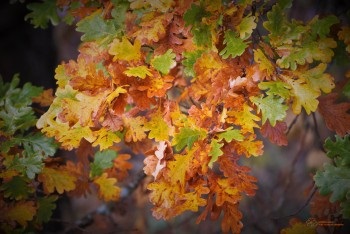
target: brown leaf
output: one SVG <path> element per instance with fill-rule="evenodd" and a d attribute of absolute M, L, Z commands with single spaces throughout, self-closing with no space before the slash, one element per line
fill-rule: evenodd
<path fill-rule="evenodd" d="M 350 116 L 349 112 L 350 108 L 350 102 L 337 102 L 338 97 L 338 93 L 332 93 L 318 98 L 319 102 L 318 111 L 323 117 L 325 121 L 327 127 L 331 130 L 335 131 L 338 135 L 343 136 L 350 132 Z"/>
<path fill-rule="evenodd" d="M 288 143 L 287 136 L 285 135 L 287 128 L 287 126 L 285 122 L 277 122 L 275 126 L 273 128 L 268 120 L 265 123 L 260 130 L 260 131 L 263 136 L 268 138 L 271 142 L 280 146 L 284 146 L 288 145 Z"/>

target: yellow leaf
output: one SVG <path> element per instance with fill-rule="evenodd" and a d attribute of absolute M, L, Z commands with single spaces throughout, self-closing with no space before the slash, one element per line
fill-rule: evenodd
<path fill-rule="evenodd" d="M 55 190 L 60 194 L 64 193 L 66 191 L 70 191 L 75 189 L 76 185 L 77 178 L 64 168 L 62 167 L 58 168 L 54 168 L 44 167 L 42 171 L 38 176 L 38 180 L 43 183 L 44 192 L 47 194 L 53 193 Z"/>
<path fill-rule="evenodd" d="M 108 105 L 110 105 L 112 101 L 116 98 L 121 94 L 123 93 L 127 93 L 127 91 L 124 87 L 126 86 L 118 86 L 114 91 L 107 96 L 106 101 Z"/>
<path fill-rule="evenodd" d="M 59 88 L 64 88 L 68 83 L 70 79 L 70 78 L 66 73 L 65 68 L 63 64 L 59 64 L 55 70 L 55 79 L 57 80 L 56 83 L 57 84 Z"/>
<path fill-rule="evenodd" d="M 260 119 L 261 118 L 251 113 L 251 111 L 254 109 L 245 103 L 243 106 L 243 110 L 237 112 L 233 111 L 229 111 L 227 116 L 234 117 L 234 119 L 233 123 L 241 126 L 242 128 L 242 132 L 254 132 L 253 128 L 260 128 L 258 124 L 254 121 L 259 121 Z"/>
<path fill-rule="evenodd" d="M 144 124 L 145 129 L 146 131 L 150 131 L 148 135 L 149 140 L 154 138 L 157 142 L 158 141 L 168 140 L 168 139 L 171 134 L 171 129 L 168 124 L 169 123 L 166 123 L 163 117 L 160 112 L 156 112 L 156 113 L 152 115 L 150 121 Z"/>
<path fill-rule="evenodd" d="M 96 138 L 90 128 L 86 126 L 81 126 L 78 124 L 67 130 L 62 129 L 57 130 L 58 126 L 54 129 L 59 131 L 63 130 L 60 135 L 60 138 L 57 139 L 62 143 L 62 147 L 63 147 L 70 150 L 74 148 L 76 148 L 80 145 L 80 141 L 84 138 L 85 139 L 89 142 L 93 142 Z"/>
<path fill-rule="evenodd" d="M 120 42 L 119 39 L 114 39 L 110 46 L 109 50 L 109 54 L 114 55 L 113 60 L 114 61 L 118 60 L 118 59 L 127 61 L 138 60 L 141 58 L 141 50 L 140 52 L 141 47 L 141 43 L 137 40 L 136 39 L 133 46 L 130 41 L 124 36 Z"/>
<path fill-rule="evenodd" d="M 145 14 L 143 18 L 141 19 L 142 21 L 139 25 L 142 27 L 136 31 L 132 36 L 137 37 L 135 38 L 143 44 L 150 44 L 153 42 L 157 42 L 163 37 L 166 35 L 166 27 L 170 22 L 173 16 L 171 13 L 167 13 L 159 15 L 156 15 L 151 13 L 149 14 Z"/>
<path fill-rule="evenodd" d="M 185 186 L 186 171 L 190 169 L 189 168 L 192 156 L 193 153 L 189 153 L 185 155 L 180 155 L 178 154 L 174 156 L 175 160 L 173 161 L 169 161 L 167 166 L 169 169 L 170 170 L 169 175 L 170 178 L 173 183 L 179 182 L 180 184 L 180 186 Z M 191 151 L 193 152 L 193 147 Z"/>
<path fill-rule="evenodd" d="M 148 76 L 152 76 L 151 70 L 146 66 L 142 65 L 143 66 L 132 67 L 128 67 L 126 71 L 122 72 L 125 74 L 129 77 L 133 77 L 131 76 L 142 78 L 140 79 L 145 79 L 147 75 Z"/>
<path fill-rule="evenodd" d="M 254 50 L 254 61 L 259 64 L 259 67 L 260 71 L 264 71 L 265 70 L 267 75 L 269 76 L 273 74 L 275 70 L 275 69 L 271 62 L 260 49 L 256 49 L 258 50 Z"/>
<path fill-rule="evenodd" d="M 33 220 L 33 218 L 36 213 L 37 209 L 33 201 L 20 201 L 22 202 L 15 203 L 15 205 L 6 209 L 1 212 L 4 214 L 0 214 L 0 218 L 2 215 L 4 219 L 10 221 L 15 221 L 21 225 L 22 227 L 26 227 L 27 226 L 27 222 Z"/>
<path fill-rule="evenodd" d="M 253 31 L 256 27 L 257 25 L 255 21 L 255 16 L 247 16 L 243 18 L 239 25 L 236 26 L 236 30 L 239 32 L 240 36 L 240 38 L 244 40 L 248 38 L 249 38 Z"/>
<path fill-rule="evenodd" d="M 289 221 L 289 227 L 287 227 L 281 230 L 280 234 L 297 234 L 301 233 L 306 234 L 317 234 L 315 226 L 311 225 L 307 224 L 309 223 L 304 223 L 295 218 L 294 218 Z"/>
<path fill-rule="evenodd" d="M 301 113 L 301 110 L 303 106 L 307 114 L 309 114 L 312 112 L 316 111 L 319 102 L 317 99 L 320 94 L 319 91 L 317 91 L 312 87 L 301 80 L 300 79 L 296 80 L 287 77 L 286 81 L 291 87 L 292 97 L 293 101 L 292 108 L 293 113 L 297 115 Z"/>
<path fill-rule="evenodd" d="M 264 146 L 262 141 L 257 141 L 259 140 L 254 141 L 254 137 L 250 136 L 251 137 L 247 137 L 242 141 L 235 141 L 234 143 L 234 147 L 237 153 L 239 154 L 243 154 L 247 157 L 249 158 L 251 156 L 259 156 L 263 154 L 263 146 Z"/>
<path fill-rule="evenodd" d="M 114 144 L 120 142 L 121 140 L 118 134 L 117 133 L 112 131 L 105 128 L 101 128 L 100 130 L 94 132 L 93 134 L 97 137 L 95 141 L 93 142 L 92 146 L 95 147 L 99 145 L 99 150 L 101 151 L 108 148 Z"/>
<path fill-rule="evenodd" d="M 125 139 L 126 142 L 132 142 L 130 141 L 136 142 L 144 139 L 146 136 L 144 124 L 146 123 L 146 118 L 141 116 L 138 116 L 134 118 L 132 117 L 123 117 L 123 121 L 126 128 Z"/>
<path fill-rule="evenodd" d="M 309 85 L 311 87 L 316 91 L 321 92 L 321 90 L 326 93 L 330 93 L 331 91 L 335 86 L 334 82 L 333 81 L 333 77 L 329 74 L 323 72 L 327 69 L 327 64 L 323 63 L 321 63 L 316 67 L 306 71 L 302 71 L 298 72 L 298 70 L 295 72 L 298 76 L 306 81 Z"/>
<path fill-rule="evenodd" d="M 108 178 L 107 175 L 108 177 L 107 173 L 103 173 L 103 174 L 95 179 L 94 178 L 94 183 L 99 187 L 99 191 L 98 196 L 105 201 L 117 201 L 119 198 L 121 189 L 117 186 L 115 185 L 117 181 L 117 179 L 115 178 Z"/>

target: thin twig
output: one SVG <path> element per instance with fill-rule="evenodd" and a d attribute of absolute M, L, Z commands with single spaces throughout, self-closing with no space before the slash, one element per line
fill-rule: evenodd
<path fill-rule="evenodd" d="M 297 215 L 308 205 L 315 194 L 317 190 L 317 187 L 314 185 L 312 190 L 306 201 L 304 203 L 299 209 L 292 213 L 285 216 L 280 217 L 276 217 L 273 219 L 280 219 L 289 218 Z"/>
<path fill-rule="evenodd" d="M 288 135 L 291 129 L 295 124 L 296 123 L 299 116 L 300 115 L 296 115 L 295 117 L 288 128 L 287 133 L 286 131 L 286 135 Z"/>

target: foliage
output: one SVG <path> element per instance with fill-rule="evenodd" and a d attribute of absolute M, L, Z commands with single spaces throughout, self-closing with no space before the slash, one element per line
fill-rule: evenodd
<path fill-rule="evenodd" d="M 57 146 L 53 138 L 49 138 L 34 129 L 37 119 L 35 113 L 31 105 L 33 100 L 41 100 L 37 97 L 43 92 L 42 88 L 33 86 L 29 83 L 24 84 L 23 88 L 18 88 L 19 82 L 19 78 L 17 74 L 13 78 L 11 83 L 4 83 L 2 79 L 0 81 L 0 161 L 1 168 L 0 175 L 1 184 L 0 189 L 0 206 L 2 211 L 0 216 L 1 224 L 1 229 L 7 232 L 18 231 L 25 227 L 32 225 L 39 227 L 45 222 L 47 222 L 56 206 L 54 202 L 57 200 L 57 196 L 50 192 L 43 194 L 37 192 L 42 184 L 38 182 L 48 183 L 47 179 L 40 180 L 40 178 L 47 169 L 46 164 L 56 152 Z"/>
<path fill-rule="evenodd" d="M 332 202 L 340 202 L 341 209 L 344 218 L 350 218 L 350 204 L 348 199 L 350 195 L 350 156 L 350 136 L 348 135 L 343 138 L 336 136 L 335 141 L 332 141 L 330 138 L 326 139 L 324 146 L 327 152 L 327 156 L 333 160 L 334 164 L 330 164 L 328 163 L 324 165 L 324 171 L 318 171 L 314 177 L 315 182 L 319 190 L 322 195 L 331 195 L 329 199 Z"/>
<path fill-rule="evenodd" d="M 278 1 L 274 4 L 251 1 L 141 1 L 137 0 L 87 1 L 56 1 L 56 12 L 41 10 L 48 4 L 52 10 L 52 0 L 27 5 L 32 12 L 26 16 L 37 27 L 46 27 L 48 20 L 57 23 L 57 11 L 64 22 L 75 23 L 82 34 L 78 58 L 61 64 L 56 69 L 57 88 L 53 102 L 35 124 L 47 137 L 54 137 L 62 149 L 82 151 L 77 162 L 53 163 L 47 157 L 53 154 L 52 142 L 35 134 L 26 136 L 30 143 L 24 143 L 21 137 L 11 137 L 19 131 L 21 135 L 37 121 L 28 105 L 16 106 L 12 99 L 35 96 L 40 92 L 28 85 L 14 97 L 3 96 L 0 127 L 4 140 L 1 146 L 5 171 L 2 176 L 5 183 L 1 187 L 3 199 L 22 200 L 5 207 L 10 211 L 0 218 L 6 222 L 4 227 L 8 230 L 15 224 L 25 227 L 35 217 L 28 213 L 18 214 L 21 208 L 39 212 L 40 207 L 31 200 L 23 199 L 32 196 L 34 189 L 28 185 L 30 179 L 36 179 L 42 186 L 48 201 L 42 203 L 49 209 L 54 209 L 52 195 L 68 192 L 75 195 L 85 194 L 93 187 L 103 201 L 117 201 L 122 190 L 118 186 L 131 166 L 118 150 L 117 145 L 121 143 L 146 154 L 144 173 L 155 178 L 147 187 L 150 191 L 149 198 L 153 206 L 153 215 L 158 219 L 170 219 L 187 211 L 200 212 L 198 223 L 210 216 L 215 219 L 221 218 L 222 232 L 239 233 L 243 226 L 239 205 L 245 195 L 255 196 L 257 179 L 250 174 L 250 168 L 241 164 L 242 159 L 263 155 L 264 142 L 258 138 L 258 133 L 279 145 L 287 145 L 287 113 L 312 115 L 318 110 L 329 129 L 342 136 L 350 133 L 348 85 L 336 87 L 334 78 L 326 68 L 333 58 L 335 49 L 341 40 L 348 50 L 349 39 L 345 25 L 336 35 L 331 34 L 334 25 L 342 23 L 336 16 L 316 17 L 307 22 L 287 18 L 292 1 Z M 325 165 L 325 171 L 316 173 L 315 180 L 322 194 L 332 193 L 331 200 L 343 202 L 344 211 L 349 211 L 348 188 L 345 181 L 333 181 L 339 178 L 348 178 L 348 159 L 340 152 L 333 152 L 333 143 L 325 142 L 336 165 Z M 12 190 L 14 184 L 29 188 Z M 35 151 L 44 151 L 41 155 L 31 155 Z M 11 83 L 8 90 L 13 90 L 16 83 Z M 41 215 L 50 211 L 40 211 L 41 220 L 46 221 Z M 89 153 L 92 148 L 97 150 L 96 154 Z M 260 34 L 261 24 L 266 33 Z"/>

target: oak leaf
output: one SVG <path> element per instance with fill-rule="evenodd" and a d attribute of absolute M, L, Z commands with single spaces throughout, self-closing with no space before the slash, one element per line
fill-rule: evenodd
<path fill-rule="evenodd" d="M 48 90 L 44 90 L 39 96 L 32 98 L 33 102 L 38 103 L 39 103 L 39 105 L 43 107 L 50 106 L 54 99 L 53 93 L 53 89 L 46 89 Z"/>
<path fill-rule="evenodd" d="M 223 207 L 223 217 L 221 225 L 221 228 L 224 233 L 228 233 L 231 230 L 232 233 L 240 233 L 243 226 L 243 224 L 241 221 L 241 220 L 243 216 L 241 212 L 239 211 L 238 204 L 239 203 L 235 204 L 226 203 Z"/>
<path fill-rule="evenodd" d="M 55 203 L 58 198 L 58 196 L 48 196 L 46 197 L 42 197 L 38 198 L 38 207 L 36 216 L 36 220 L 40 223 L 47 222 L 51 219 L 53 212 L 56 208 L 56 203 Z"/>
<path fill-rule="evenodd" d="M 167 148 L 167 142 L 163 141 L 162 141 L 158 143 L 157 148 L 154 153 L 154 154 L 149 155 L 144 159 L 144 163 L 145 165 L 143 169 L 146 175 L 151 175 L 156 179 L 160 171 L 166 166 L 166 162 L 164 158 L 165 156 L 165 152 Z"/>
<path fill-rule="evenodd" d="M 248 136 L 250 137 L 246 137 L 243 141 L 235 141 L 233 146 L 235 150 L 238 154 L 243 154 L 247 157 L 249 158 L 251 156 L 259 156 L 263 154 L 263 146 L 264 148 L 263 142 L 258 140 L 254 140 L 254 137 L 252 136 Z"/>
<path fill-rule="evenodd" d="M 333 79 L 333 77 L 329 74 L 323 72 L 327 69 L 327 64 L 324 63 L 320 63 L 320 64 L 313 68 L 309 70 L 297 72 L 295 72 L 299 77 L 303 79 L 315 90 L 319 92 L 323 91 L 325 93 L 329 93 L 335 86 Z"/>
<path fill-rule="evenodd" d="M 74 176 L 68 171 L 63 168 L 65 167 L 52 168 L 48 167 L 44 167 L 42 171 L 39 175 L 38 177 L 38 181 L 42 182 L 44 191 L 47 194 L 53 193 L 55 190 L 60 194 L 64 193 L 66 191 L 70 191 L 75 189 L 76 188 L 76 184 L 77 178 Z"/>
<path fill-rule="evenodd" d="M 142 65 L 141 66 L 133 67 L 128 67 L 126 71 L 124 71 L 124 75 L 125 74 L 129 77 L 138 77 L 142 79 L 144 79 L 148 76 L 152 76 L 151 70 L 146 66 Z"/>
<path fill-rule="evenodd" d="M 113 173 L 114 173 L 116 178 L 121 181 L 121 180 L 125 179 L 128 175 L 128 169 L 129 171 L 132 167 L 133 169 L 133 164 L 127 161 L 128 160 L 132 157 L 131 156 L 130 154 L 119 154 L 118 157 L 113 160 L 113 169 L 112 167 Z"/>
<path fill-rule="evenodd" d="M 258 124 L 254 121 L 259 121 L 260 119 L 259 117 L 251 113 L 251 111 L 254 109 L 245 103 L 243 106 L 243 110 L 239 111 L 229 111 L 228 114 L 231 118 L 231 116 L 234 118 L 233 123 L 242 127 L 242 132 L 254 132 L 253 128 L 260 128 Z"/>
<path fill-rule="evenodd" d="M 350 115 L 348 112 L 350 109 L 350 103 L 346 102 L 337 102 L 338 94 L 332 93 L 325 96 L 319 97 L 320 104 L 319 105 L 318 110 L 324 119 L 327 127 L 331 130 L 335 131 L 338 135 L 343 136 L 350 132 Z"/>
<path fill-rule="evenodd" d="M 142 140 L 148 135 L 144 132 L 148 130 L 144 127 L 144 125 L 146 122 L 147 121 L 145 117 L 141 116 L 136 116 L 138 117 L 123 117 L 123 121 L 126 129 L 125 136 L 125 140 L 126 142 L 130 142 L 132 141 L 134 142 Z"/>
<path fill-rule="evenodd" d="M 129 41 L 127 37 L 124 36 L 121 41 L 118 39 L 114 39 L 112 43 L 110 44 L 109 53 L 114 56 L 113 61 L 119 60 L 118 59 L 127 61 L 138 60 L 141 58 L 141 44 L 139 40 L 135 40 L 133 45 L 130 41 Z"/>
<path fill-rule="evenodd" d="M 0 215 L 0 220 L 4 219 L 11 222 L 15 221 L 21 225 L 22 227 L 26 227 L 27 226 L 27 222 L 33 220 L 34 216 L 36 215 L 37 209 L 36 204 L 32 201 L 21 201 L 17 203 L 16 203 L 12 206 L 5 208 Z"/>
<path fill-rule="evenodd" d="M 166 123 L 162 115 L 158 110 L 155 114 L 151 115 L 151 120 L 144 124 L 144 127 L 146 131 L 150 131 L 147 138 L 154 139 L 157 141 L 161 141 L 168 140 L 169 136 L 171 136 L 172 135 L 171 130 L 171 128 L 167 122 Z"/>
<path fill-rule="evenodd" d="M 94 131 L 94 135 L 96 135 L 96 140 L 93 142 L 92 146 L 97 147 L 95 146 L 99 146 L 100 151 L 104 150 L 110 147 L 115 143 L 117 143 L 121 141 L 121 138 L 122 136 L 120 132 L 115 132 L 110 130 L 106 128 L 101 128 L 100 130 L 96 131 Z"/>
<path fill-rule="evenodd" d="M 281 98 L 275 98 L 274 96 L 268 95 L 270 96 L 262 97 L 264 96 L 257 97 L 253 96 L 249 99 L 256 105 L 257 105 L 257 111 L 258 113 L 262 112 L 262 124 L 265 124 L 266 120 L 269 120 L 270 124 L 274 127 L 277 121 L 283 121 L 286 116 L 286 111 L 288 110 L 288 106 L 287 106 L 282 102 L 285 101 Z"/>
<path fill-rule="evenodd" d="M 150 13 L 154 15 L 147 15 L 142 19 L 138 29 L 132 34 L 132 37 L 134 37 L 143 44 L 147 44 L 149 45 L 162 39 L 166 34 L 166 28 L 169 24 L 173 18 L 173 13 L 167 13 L 161 14 L 159 15 L 155 13 Z"/>
<path fill-rule="evenodd" d="M 241 22 L 240 23 L 240 24 L 235 27 L 236 29 L 239 33 L 242 40 L 245 40 L 250 37 L 253 31 L 256 27 L 257 25 L 255 21 L 255 16 L 245 16 L 247 17 L 243 17 Z"/>
<path fill-rule="evenodd" d="M 184 147 L 188 147 L 188 149 L 191 149 L 195 141 L 196 141 L 204 137 L 206 133 L 205 130 L 201 129 L 193 129 L 188 127 L 185 127 L 181 128 L 179 133 L 176 133 L 173 139 L 172 145 L 174 145 L 176 150 L 179 151 L 183 149 Z"/>
<path fill-rule="evenodd" d="M 317 98 L 320 94 L 318 90 L 317 92 L 313 87 L 306 83 L 302 80 L 298 79 L 299 80 L 289 79 L 288 79 L 287 83 L 291 86 L 292 98 L 293 101 L 292 108 L 293 113 L 297 115 L 301 113 L 302 108 L 303 106 L 307 114 L 310 114 L 311 112 L 315 112 L 318 106 L 319 100 L 318 102 Z"/>
<path fill-rule="evenodd" d="M 168 74 L 170 70 L 176 66 L 176 61 L 174 60 L 176 56 L 173 52 L 171 48 L 164 53 L 165 54 L 155 56 L 151 61 L 151 65 L 157 70 L 161 72 L 163 74 Z"/>
<path fill-rule="evenodd" d="M 193 148 L 183 155 L 177 154 L 174 155 L 174 160 L 170 161 L 168 161 L 167 166 L 169 170 L 168 175 L 170 180 L 172 184 L 175 184 L 179 182 L 180 186 L 185 187 L 186 179 L 186 172 L 190 169 L 190 165 L 194 154 L 198 148 L 197 147 L 193 147 Z"/>
<path fill-rule="evenodd" d="M 98 187 L 99 188 L 98 193 L 99 198 L 105 201 L 116 201 L 119 199 L 121 190 L 118 186 L 115 185 L 117 181 L 117 179 L 115 178 L 108 178 L 108 174 L 107 173 L 103 173 L 102 175 L 94 179 L 94 181 L 93 181 Z"/>
<path fill-rule="evenodd" d="M 240 130 L 236 129 L 233 129 L 233 127 L 230 127 L 224 130 L 224 131 L 219 133 L 218 136 L 219 140 L 225 139 L 225 141 L 229 143 L 230 142 L 233 140 L 239 141 L 243 141 L 244 140 L 244 136 L 241 134 Z"/>
<path fill-rule="evenodd" d="M 105 169 L 107 169 L 113 166 L 113 161 L 118 155 L 116 151 L 112 150 L 106 150 L 102 151 L 97 151 L 94 157 L 94 161 L 90 164 L 91 171 L 90 169 L 90 177 L 93 178 L 97 176 L 101 176 Z"/>
<path fill-rule="evenodd" d="M 266 73 L 269 77 L 271 75 L 275 72 L 275 68 L 271 61 L 268 59 L 262 51 L 261 49 L 256 49 L 258 50 L 254 50 L 254 61 L 259 64 L 259 69 L 262 71 L 266 71 Z"/>
<path fill-rule="evenodd" d="M 225 31 L 225 35 L 224 44 L 226 44 L 225 48 L 222 50 L 221 50 L 219 54 L 221 55 L 223 59 L 226 59 L 230 57 L 234 58 L 243 54 L 243 53 L 248 46 L 242 39 L 236 36 L 236 33 L 230 30 Z"/>
<path fill-rule="evenodd" d="M 284 122 L 277 121 L 275 126 L 273 126 L 269 123 L 271 122 L 265 122 L 260 130 L 261 134 L 265 137 L 269 139 L 270 141 L 271 142 L 280 146 L 286 146 L 288 143 L 287 137 L 286 136 L 287 124 Z"/>
<path fill-rule="evenodd" d="M 212 167 L 214 162 L 216 162 L 219 156 L 223 155 L 223 150 L 222 152 L 221 147 L 225 144 L 223 143 L 219 143 L 218 140 L 214 139 L 213 138 L 210 144 L 211 148 L 211 149 L 209 153 L 209 156 L 211 156 L 211 158 L 208 165 L 211 169 Z"/>

